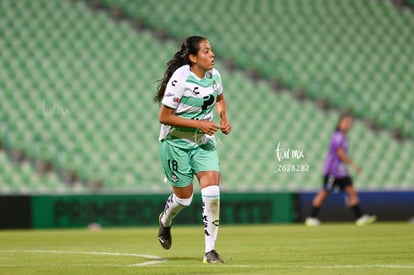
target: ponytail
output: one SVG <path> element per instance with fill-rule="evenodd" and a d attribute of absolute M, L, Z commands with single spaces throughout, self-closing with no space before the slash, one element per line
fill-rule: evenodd
<path fill-rule="evenodd" d="M 153 97 L 154 102 L 161 102 L 164 96 L 167 84 L 174 72 L 180 67 L 184 65 L 191 65 L 191 61 L 189 59 L 189 54 L 197 55 L 199 49 L 199 45 L 201 41 L 206 40 L 206 38 L 199 36 L 190 36 L 182 43 L 180 51 L 176 52 L 171 60 L 167 62 L 167 69 L 165 70 L 163 78 L 159 80 L 160 83 L 157 88 L 157 94 Z"/>

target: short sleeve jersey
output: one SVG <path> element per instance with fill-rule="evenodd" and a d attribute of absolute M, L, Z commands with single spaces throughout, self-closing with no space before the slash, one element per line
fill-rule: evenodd
<path fill-rule="evenodd" d="M 213 111 L 218 95 L 222 94 L 223 90 L 220 73 L 215 69 L 208 70 L 204 78 L 198 78 L 190 69 L 190 65 L 184 65 L 176 70 L 171 77 L 167 85 L 164 96 L 162 100 L 162 104 L 169 108 L 174 109 L 176 115 L 187 119 L 204 120 L 213 121 Z M 214 137 L 205 134 L 201 131 L 195 128 L 178 127 L 162 124 L 160 132 L 159 140 L 166 140 L 176 146 L 189 149 L 194 148 L 201 144 L 204 144 Z"/>
<path fill-rule="evenodd" d="M 338 148 L 342 148 L 347 154 L 349 145 L 348 140 L 345 134 L 338 130 L 334 132 L 331 138 L 329 148 L 327 153 L 323 171 L 324 175 L 328 176 L 332 176 L 336 178 L 341 178 L 349 176 L 348 168 L 347 168 L 346 164 L 342 162 L 339 158 L 337 154 Z"/>

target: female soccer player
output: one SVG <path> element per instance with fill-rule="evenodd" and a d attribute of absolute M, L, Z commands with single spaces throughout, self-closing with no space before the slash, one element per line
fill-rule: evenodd
<path fill-rule="evenodd" d="M 348 204 L 354 213 L 357 225 L 365 225 L 375 222 L 376 218 L 375 216 L 363 215 L 359 205 L 359 201 L 357 193 L 353 186 L 352 179 L 349 174 L 347 167 L 347 165 L 353 168 L 357 173 L 361 173 L 361 168 L 352 161 L 348 154 L 348 140 L 346 135 L 352 126 L 352 116 L 349 114 L 343 114 L 340 118 L 335 131 L 332 135 L 323 170 L 323 187 L 315 197 L 312 203 L 313 208 L 310 217 L 307 218 L 305 223 L 309 226 L 317 226 L 321 223 L 317 217 L 320 209 L 324 201 L 335 188 L 339 188 L 342 192 L 346 192 L 348 199 Z"/>
<path fill-rule="evenodd" d="M 159 218 L 159 225 L 158 240 L 164 249 L 170 249 L 172 242 L 170 230 L 173 219 L 181 210 L 191 204 L 193 196 L 193 175 L 197 177 L 200 185 L 202 200 L 202 206 L 205 240 L 205 248 L 204 263 L 224 263 L 215 250 L 215 243 L 218 233 L 220 204 L 219 173 L 220 169 L 216 147 L 215 133 L 220 129 L 224 134 L 229 134 L 231 130 L 231 125 L 228 120 L 226 112 L 226 107 L 220 73 L 214 68 L 215 55 L 208 40 L 199 36 L 191 36 L 184 41 L 180 49 L 168 63 L 154 100 L 161 103 L 159 115 L 161 126 L 159 139 L 161 163 L 166 179 L 172 186 L 173 192 L 166 201 L 165 207 Z M 215 105 L 220 118 L 220 126 L 213 122 L 213 111 Z"/>

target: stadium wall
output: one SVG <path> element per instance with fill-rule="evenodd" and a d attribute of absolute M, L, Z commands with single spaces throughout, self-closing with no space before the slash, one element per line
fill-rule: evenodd
<path fill-rule="evenodd" d="M 163 210 L 165 201 L 168 195 L 163 194 L 133 195 L 94 195 L 44 195 L 22 196 L 0 196 L 0 202 L 5 206 L 0 209 L 1 218 L 0 228 L 68 228 L 85 227 L 92 223 L 113 227 L 120 226 L 144 226 L 157 225 L 159 213 Z M 291 223 L 294 219 L 294 207 L 295 199 L 293 193 L 256 193 L 252 194 L 242 193 L 222 193 L 221 198 L 221 223 L 228 224 L 235 224 Z M 184 210 L 185 214 L 177 216 L 176 223 L 181 224 L 201 224 L 201 196 L 195 193 L 192 206 Z M 9 209 L 20 209 L 17 214 Z"/>
<path fill-rule="evenodd" d="M 93 222 L 105 227 L 144 226 L 153 226 L 158 224 L 157 217 L 164 207 L 164 203 L 168 195 L 164 194 L 111 195 L 95 194 L 87 195 L 32 195 L 0 196 L 0 229 L 7 229 L 30 228 L 36 229 L 57 228 L 79 228 L 86 227 Z M 312 199 L 316 193 L 312 192 L 296 193 L 223 193 L 221 197 L 221 224 L 259 224 L 303 222 L 310 212 Z M 368 213 L 377 215 L 379 221 L 406 221 L 414 217 L 414 191 L 400 192 L 360 192 L 362 209 Z M 332 221 L 353 221 L 352 213 L 346 205 L 346 200 L 344 195 L 340 193 L 334 193 L 326 201 L 321 211 L 320 217 L 323 222 Z M 198 193 L 194 197 L 192 206 L 185 209 L 185 213 L 176 217 L 176 224 L 201 224 L 201 199 Z"/>
<path fill-rule="evenodd" d="M 19 228 L 31 228 L 31 196 L 18 195 L 16 196 L 0 196 L 0 229 Z"/>
<path fill-rule="evenodd" d="M 359 192 L 360 203 L 362 210 L 366 213 L 376 215 L 379 221 L 406 221 L 411 220 L 414 216 L 414 191 L 378 191 L 376 192 Z M 327 221 L 353 221 L 354 219 L 353 214 L 347 205 L 345 194 L 337 192 L 330 195 L 324 203 L 319 215 L 322 222 Z M 311 192 L 299 194 L 297 198 L 298 208 L 298 222 L 303 222 L 310 213 L 311 211 L 311 203 L 316 193 Z"/>

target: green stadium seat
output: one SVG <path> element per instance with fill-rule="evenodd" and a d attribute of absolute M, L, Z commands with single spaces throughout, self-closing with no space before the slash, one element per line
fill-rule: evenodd
<path fill-rule="evenodd" d="M 100 180 L 108 190 L 135 190 L 139 192 L 170 192 L 170 187 L 164 183 L 160 165 L 157 140 L 159 128 L 157 121 L 158 106 L 151 103 L 157 84 L 165 69 L 165 64 L 177 49 L 177 43 L 157 41 L 152 30 L 163 30 L 173 37 L 180 39 L 191 34 L 201 34 L 209 38 L 218 57 L 217 66 L 222 73 L 233 133 L 228 136 L 218 135 L 224 191 L 311 190 L 320 188 L 320 175 L 327 146 L 338 116 L 338 111 L 322 112 L 310 101 L 299 102 L 292 97 L 292 89 L 301 88 L 314 99 L 327 99 L 336 108 L 350 108 L 361 118 L 374 118 L 388 130 L 399 126 L 408 135 L 414 135 L 411 116 L 414 97 L 410 91 L 413 69 L 411 56 L 412 32 L 409 28 L 414 19 L 411 15 L 395 10 L 389 2 L 356 2 L 351 5 L 340 1 L 275 1 L 247 2 L 243 8 L 228 0 L 219 3 L 226 9 L 216 9 L 217 2 L 210 0 L 204 2 L 179 0 L 172 7 L 167 0 L 132 1 L 118 0 L 103 0 L 104 6 L 122 8 L 130 17 L 141 19 L 151 30 L 136 32 L 128 21 L 115 22 L 105 12 L 92 12 L 84 2 L 56 1 L 4 0 L 1 5 L 4 10 L 4 39 L 0 40 L 0 67 L 6 78 L 0 104 L 0 117 L 7 117 L 7 125 L 1 123 L 0 134 L 8 148 L 20 148 L 26 151 L 29 160 L 51 160 L 58 173 L 40 177 L 27 161 L 19 168 L 4 157 L 0 162 L 5 164 L 0 177 L 8 184 L 1 190 L 7 192 L 35 192 L 85 190 L 84 182 L 76 182 L 73 186 L 63 184 L 60 171 L 75 170 L 82 180 Z M 409 168 L 414 149 L 412 144 L 395 143 L 387 133 L 373 134 L 358 121 L 350 137 L 356 160 L 364 164 L 364 173 L 357 177 L 359 186 L 366 189 L 412 188 L 414 178 Z M 304 149 L 306 157 L 303 162 L 310 165 L 310 172 L 274 174 L 276 162 L 274 151 L 278 142 Z M 278 79 L 290 89 L 274 93 L 266 80 L 250 81 L 244 72 L 232 72 L 225 68 L 220 58 L 230 59 L 247 71 L 254 69 L 267 79 Z M 191 24 L 193 12 L 201 10 L 210 15 L 210 23 L 198 22 Z M 68 111 L 50 109 L 45 113 L 44 104 L 50 108 L 61 107 Z M 185 5 L 189 11 L 183 14 L 180 7 Z M 382 30 L 386 30 L 390 37 L 385 40 Z M 393 166 L 386 166 L 384 159 L 390 160 Z M 397 160 L 404 160 L 405 165 L 397 165 Z"/>

